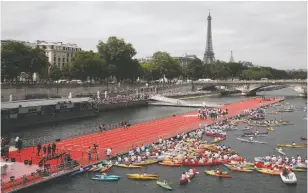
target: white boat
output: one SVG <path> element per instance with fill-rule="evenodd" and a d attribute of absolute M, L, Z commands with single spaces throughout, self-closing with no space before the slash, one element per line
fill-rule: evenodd
<path fill-rule="evenodd" d="M 289 184 L 295 184 L 297 183 L 297 179 L 295 173 L 291 172 L 287 175 L 287 177 L 283 175 L 283 172 L 281 172 L 280 175 L 281 178 L 284 183 Z"/>
<path fill-rule="evenodd" d="M 285 155 L 287 154 L 278 148 L 276 148 L 276 151 L 279 153 L 283 155 Z"/>
<path fill-rule="evenodd" d="M 236 138 L 239 140 L 243 142 L 251 143 L 255 143 L 266 144 L 266 142 L 257 141 L 253 140 L 244 139 L 240 138 Z"/>

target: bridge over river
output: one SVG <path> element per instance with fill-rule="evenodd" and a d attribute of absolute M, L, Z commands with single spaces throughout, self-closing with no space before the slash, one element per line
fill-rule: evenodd
<path fill-rule="evenodd" d="M 307 80 L 239 80 L 235 81 L 225 80 L 216 80 L 212 81 L 195 81 L 194 84 L 202 86 L 203 88 L 207 88 L 215 86 L 216 87 L 220 87 L 222 86 L 228 89 L 236 90 L 240 91 L 243 95 L 256 95 L 256 93 L 259 89 L 270 86 L 282 86 L 282 88 L 286 88 L 287 87 L 291 88 L 297 92 L 302 96 L 307 96 Z"/>

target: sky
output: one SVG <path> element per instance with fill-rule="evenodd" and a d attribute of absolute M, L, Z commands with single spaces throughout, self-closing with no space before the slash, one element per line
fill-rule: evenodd
<path fill-rule="evenodd" d="M 281 69 L 295 69 L 302 68 L 307 69 L 307 2 L 302 2 L 48 2 L 1 2 L 1 38 L 28 41 L 44 40 L 71 43 L 75 43 L 84 50 L 95 50 L 99 40 L 105 41 L 111 36 L 117 36 L 132 44 L 137 52 L 136 59 L 150 56 L 157 51 L 166 51 L 172 56 L 183 56 L 187 53 L 196 55 L 202 60 L 205 49 L 206 37 L 207 18 L 210 9 L 212 18 L 212 26 L 213 46 L 216 59 L 228 61 L 230 57 L 230 50 L 233 50 L 234 61 L 249 61 L 256 65 L 268 66 Z"/>

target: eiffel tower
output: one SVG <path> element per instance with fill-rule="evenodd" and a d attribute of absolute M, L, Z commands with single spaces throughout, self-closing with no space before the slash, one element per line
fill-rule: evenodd
<path fill-rule="evenodd" d="M 209 16 L 207 18 L 208 21 L 207 32 L 206 47 L 203 59 L 203 63 L 207 64 L 209 63 L 213 63 L 211 62 L 215 61 L 215 56 L 213 50 L 212 36 L 211 21 L 212 19 L 210 14 L 209 12 Z"/>

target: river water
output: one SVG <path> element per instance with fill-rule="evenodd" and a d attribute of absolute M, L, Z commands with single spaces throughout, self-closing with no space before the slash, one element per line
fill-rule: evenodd
<path fill-rule="evenodd" d="M 180 168 L 163 167 L 158 165 L 151 165 L 147 167 L 147 172 L 159 174 L 162 180 L 165 180 L 170 183 L 175 193 L 198 193 L 203 192 L 222 193 L 303 193 L 307 191 L 307 173 L 296 173 L 298 180 L 297 186 L 288 186 L 283 183 L 279 176 L 271 176 L 255 172 L 251 173 L 247 173 L 231 172 L 233 179 L 220 179 L 210 176 L 205 175 L 203 171 L 211 167 L 201 167 L 196 169 L 200 172 L 189 184 L 182 186 L 179 185 L 179 180 L 181 173 L 186 169 Z M 306 100 L 302 98 L 298 98 L 293 90 L 287 89 L 283 90 L 259 93 L 259 94 L 266 95 L 286 96 L 285 104 L 288 103 L 300 107 L 295 112 L 278 115 L 268 115 L 267 119 L 279 119 L 288 120 L 296 125 L 285 126 L 277 128 L 266 137 L 263 137 L 258 140 L 268 142 L 268 144 L 250 144 L 242 143 L 236 139 L 243 131 L 230 131 L 224 144 L 229 145 L 249 161 L 253 161 L 254 156 L 262 156 L 276 154 L 273 150 L 277 144 L 290 143 L 295 142 L 299 144 L 304 142 L 299 141 L 301 136 L 307 136 L 307 122 L 304 118 L 307 114 L 302 110 L 306 105 Z M 133 181 L 126 178 L 126 173 L 136 173 L 139 171 L 113 167 L 110 174 L 118 175 L 122 177 L 118 182 L 98 182 L 90 180 L 91 174 L 86 173 L 72 178 L 63 178 L 60 180 L 49 182 L 53 184 L 44 184 L 35 189 L 20 191 L 26 193 L 125 193 L 134 193 L 139 192 L 156 193 L 165 192 L 165 190 L 156 185 L 155 181 Z M 105 112 L 99 117 L 82 121 L 61 123 L 57 125 L 37 127 L 29 129 L 27 132 L 19 132 L 20 135 L 42 136 L 49 134 L 61 135 L 83 128 L 98 127 L 96 126 L 102 123 L 108 124 L 124 120 L 145 119 L 149 120 L 159 116 L 169 116 L 174 114 L 187 112 L 193 110 L 188 108 L 148 106 L 150 107 L 144 107 L 117 111 Z M 210 98 L 204 98 L 191 101 L 191 102 L 200 103 L 204 101 L 211 103 L 220 104 L 230 103 L 244 99 L 242 96 L 228 96 L 230 97 Z M 295 156 L 300 155 L 304 158 L 307 157 L 307 148 L 302 149 L 284 149 L 288 156 Z M 271 108 L 266 111 L 271 112 Z"/>

